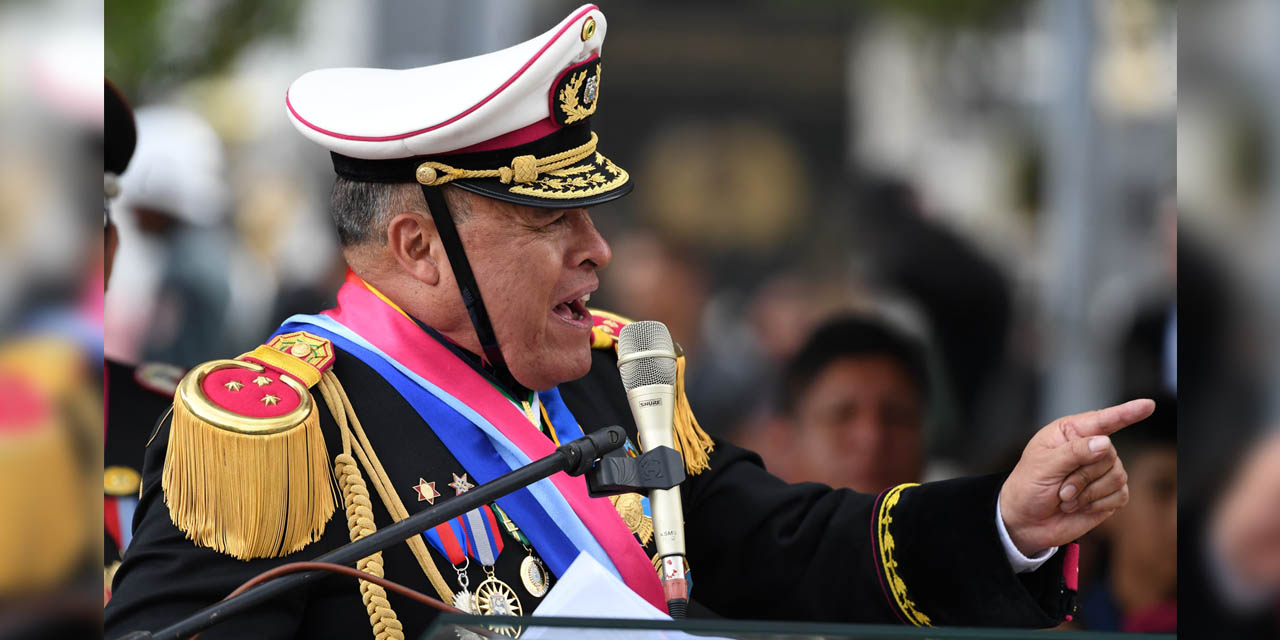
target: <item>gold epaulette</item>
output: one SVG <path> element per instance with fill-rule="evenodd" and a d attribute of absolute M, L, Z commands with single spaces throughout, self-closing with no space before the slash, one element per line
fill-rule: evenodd
<path fill-rule="evenodd" d="M 335 510 L 334 480 L 315 403 L 309 390 L 334 362 L 334 349 L 328 340 L 300 331 L 281 335 L 236 359 L 214 360 L 192 368 L 181 380 L 174 398 L 173 414 L 161 484 L 173 523 L 195 543 L 242 560 L 283 556 L 301 549 L 318 539 Z"/>
<path fill-rule="evenodd" d="M 80 379 L 85 368 L 79 347 L 72 341 L 54 337 L 21 338 L 0 348 L 0 465 L 9 484 L 0 494 L 0 536 L 0 598 L 13 598 L 65 584 L 82 565 L 84 547 L 97 528 L 82 506 L 87 471 L 93 459 L 92 441 L 78 436 L 89 428 L 74 416 L 76 397 L 89 394 L 87 381 Z M 101 438 L 101 404 L 97 406 L 97 436 Z"/>
<path fill-rule="evenodd" d="M 675 346 L 677 357 L 676 402 L 674 413 L 675 446 L 683 457 L 687 474 L 696 475 L 709 468 L 709 454 L 714 448 L 714 442 L 699 425 L 693 413 L 685 391 L 686 357 L 677 342 Z M 617 349 L 618 337 L 623 327 L 634 321 L 608 311 L 589 309 L 594 321 L 591 335 L 592 349 Z"/>

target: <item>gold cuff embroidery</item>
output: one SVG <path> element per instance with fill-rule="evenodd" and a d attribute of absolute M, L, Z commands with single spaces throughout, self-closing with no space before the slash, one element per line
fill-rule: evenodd
<path fill-rule="evenodd" d="M 916 626 L 931 626 L 931 621 L 929 617 L 917 609 L 916 604 L 908 595 L 906 585 L 897 572 L 898 563 L 893 556 L 895 545 L 890 526 L 893 522 L 891 511 L 897 504 L 903 491 L 918 484 L 910 483 L 896 486 L 886 493 L 881 503 L 877 517 L 877 532 L 880 548 L 880 559 L 886 582 L 893 596 L 896 605 L 907 621 Z"/>

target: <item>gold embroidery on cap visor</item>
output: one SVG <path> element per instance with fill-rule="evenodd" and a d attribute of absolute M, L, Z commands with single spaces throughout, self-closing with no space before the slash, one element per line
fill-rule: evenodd
<path fill-rule="evenodd" d="M 615 190 L 629 181 L 629 174 L 597 151 L 588 162 L 540 174 L 537 179 L 527 183 L 513 185 L 508 189 L 508 193 L 546 199 L 565 200 L 589 197 Z"/>

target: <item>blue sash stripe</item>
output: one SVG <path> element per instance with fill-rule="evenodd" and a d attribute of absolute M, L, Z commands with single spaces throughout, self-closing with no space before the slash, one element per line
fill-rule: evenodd
<path fill-rule="evenodd" d="M 532 461 L 479 413 L 387 355 L 353 331 L 328 316 L 295 315 L 287 320 L 275 334 L 304 330 L 328 339 L 375 370 L 412 406 L 477 483 L 487 482 Z M 521 528 L 551 571 L 559 577 L 582 550 L 588 553 L 616 576 L 620 576 L 611 560 L 548 478 L 500 499 L 498 503 Z M 556 390 L 539 394 L 551 416 L 553 403 L 563 423 L 553 420 L 558 432 L 581 435 L 581 431 Z"/>

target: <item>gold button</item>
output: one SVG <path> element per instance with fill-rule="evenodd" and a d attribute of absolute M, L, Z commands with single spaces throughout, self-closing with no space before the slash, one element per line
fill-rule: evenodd
<path fill-rule="evenodd" d="M 588 17 L 583 26 L 581 34 L 581 38 L 584 42 L 590 39 L 595 34 L 596 28 L 596 20 L 592 17 Z"/>
<path fill-rule="evenodd" d="M 141 478 L 139 473 L 134 469 L 123 466 L 112 466 L 104 468 L 104 493 L 113 496 L 127 496 L 134 495 L 139 491 Z"/>
<path fill-rule="evenodd" d="M 437 178 L 437 173 L 434 168 L 423 164 L 418 167 L 416 171 L 416 178 L 419 183 L 430 186 L 434 184 Z"/>
<path fill-rule="evenodd" d="M 296 343 L 290 348 L 289 353 L 294 356 L 300 358 L 305 358 L 310 356 L 312 351 L 311 347 L 303 343 Z"/>

